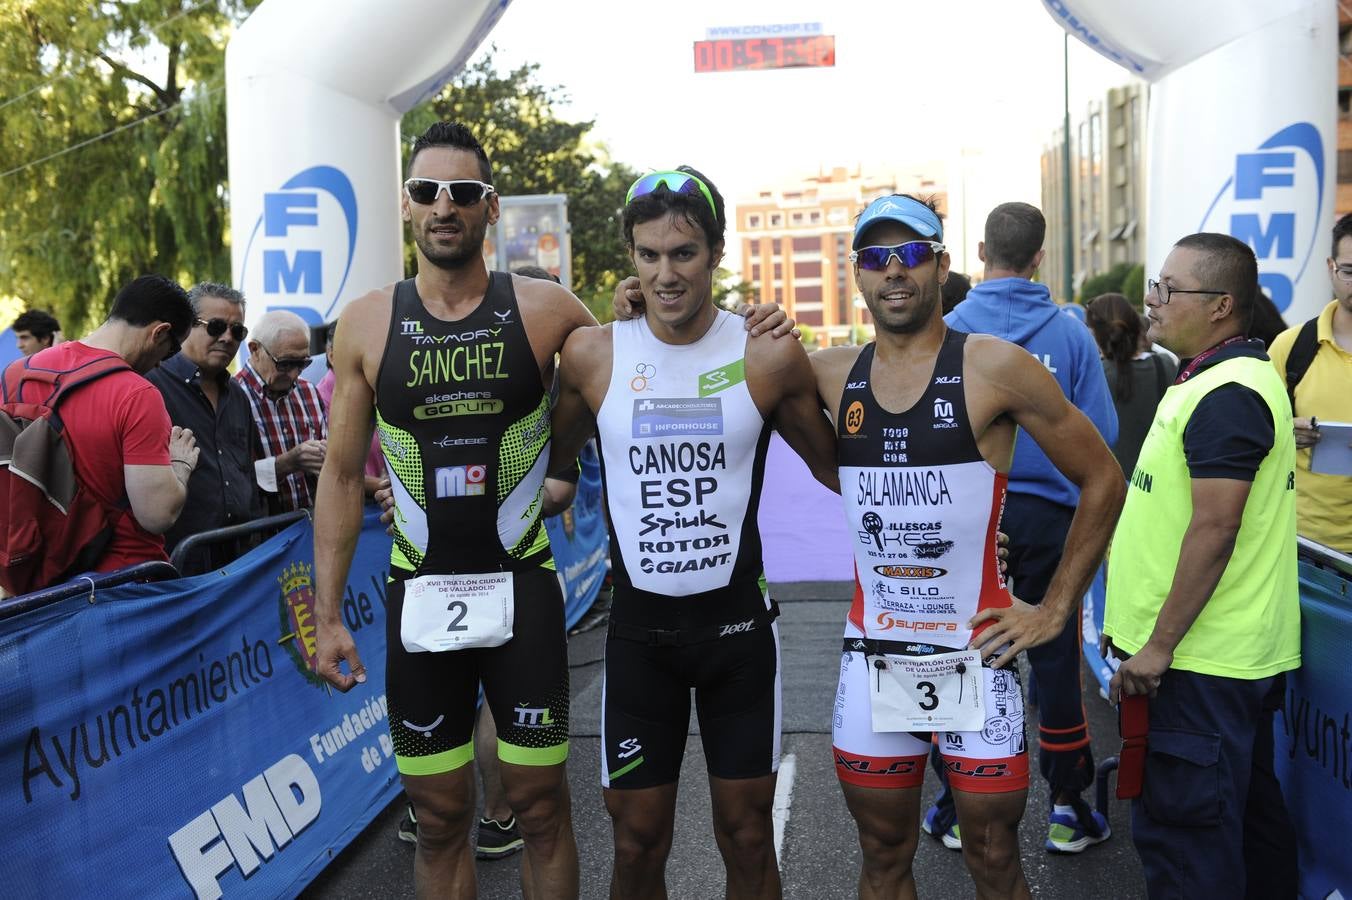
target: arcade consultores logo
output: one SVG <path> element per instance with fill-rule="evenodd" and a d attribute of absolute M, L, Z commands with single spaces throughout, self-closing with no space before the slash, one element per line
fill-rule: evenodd
<path fill-rule="evenodd" d="M 281 595 L 279 605 L 281 636 L 278 643 L 282 645 L 302 676 L 312 684 L 323 688 L 325 682 L 317 671 L 316 605 L 313 580 L 313 565 L 298 561 L 284 568 L 278 578 Z"/>

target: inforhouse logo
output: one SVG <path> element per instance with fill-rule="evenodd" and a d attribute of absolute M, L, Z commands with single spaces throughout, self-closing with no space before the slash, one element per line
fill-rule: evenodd
<path fill-rule="evenodd" d="M 313 581 L 313 566 L 298 561 L 283 569 L 277 580 L 281 589 L 281 597 L 279 605 L 281 636 L 278 643 L 282 645 L 302 676 L 315 686 L 324 686 L 324 680 L 317 672 L 316 605 Z"/>
<path fill-rule="evenodd" d="M 1225 232 L 1249 244 L 1255 252 L 1260 272 L 1259 282 L 1270 294 L 1278 309 L 1284 311 L 1291 305 L 1296 285 L 1305 277 L 1311 277 L 1310 263 L 1320 236 L 1317 231 L 1321 213 L 1326 164 L 1320 131 L 1310 122 L 1296 122 L 1276 132 L 1253 151 L 1235 154 L 1232 168 L 1204 216 L 1197 230 Z M 1322 277 L 1322 268 L 1315 266 L 1315 277 Z"/>
<path fill-rule="evenodd" d="M 358 231 L 358 209 L 355 191 L 349 178 L 338 168 L 322 165 L 304 169 L 282 183 L 277 190 L 263 193 L 262 210 L 247 240 L 240 286 L 251 299 L 262 297 L 266 309 L 287 308 L 296 311 L 314 325 L 330 318 L 350 272 Z"/>

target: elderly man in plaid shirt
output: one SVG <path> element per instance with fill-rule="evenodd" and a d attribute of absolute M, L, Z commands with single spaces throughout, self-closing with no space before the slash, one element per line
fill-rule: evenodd
<path fill-rule="evenodd" d="M 272 513 L 311 508 L 314 504 L 316 481 L 323 464 L 327 439 L 327 420 L 321 397 L 315 385 L 300 376 L 310 364 L 310 331 L 303 319 L 289 311 L 274 310 L 265 314 L 255 326 L 248 341 L 249 357 L 235 377 L 248 395 L 263 448 L 264 458 L 255 463 L 259 484 L 267 494 Z"/>

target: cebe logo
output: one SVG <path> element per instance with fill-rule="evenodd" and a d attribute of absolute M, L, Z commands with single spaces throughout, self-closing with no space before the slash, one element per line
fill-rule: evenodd
<path fill-rule="evenodd" d="M 1283 312 L 1292 304 L 1295 287 L 1307 273 L 1319 236 L 1317 232 L 1322 206 L 1325 165 L 1323 142 L 1318 128 L 1309 122 L 1298 122 L 1281 129 L 1259 145 L 1255 151 L 1235 155 L 1233 172 L 1224 182 L 1200 223 L 1198 230 L 1225 232 L 1251 245 L 1258 260 L 1260 285 L 1268 291 L 1276 307 Z"/>
<path fill-rule="evenodd" d="M 262 297 L 265 309 L 287 308 L 298 313 L 310 324 L 320 324 L 331 316 L 344 287 L 352 264 L 358 229 L 358 207 L 355 191 L 349 178 L 335 166 L 320 165 L 304 169 L 285 181 L 277 190 L 263 193 L 262 210 L 247 240 L 240 280 L 242 289 L 251 300 Z"/>

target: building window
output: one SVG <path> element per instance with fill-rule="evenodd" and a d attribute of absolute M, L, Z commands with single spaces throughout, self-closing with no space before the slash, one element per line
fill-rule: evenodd
<path fill-rule="evenodd" d="M 782 227 L 782 221 L 783 223 L 782 215 L 777 213 L 771 213 L 769 219 L 770 228 Z"/>
<path fill-rule="evenodd" d="M 804 220 L 804 214 L 801 212 L 795 212 L 791 214 L 791 223 L 794 225 L 799 226 L 803 224 Z"/>
<path fill-rule="evenodd" d="M 809 213 L 809 224 L 816 225 L 821 223 L 821 212 L 818 210 L 814 210 Z"/>
<path fill-rule="evenodd" d="M 761 219 L 760 215 L 749 215 L 747 221 L 747 228 L 756 229 L 761 227 Z"/>

